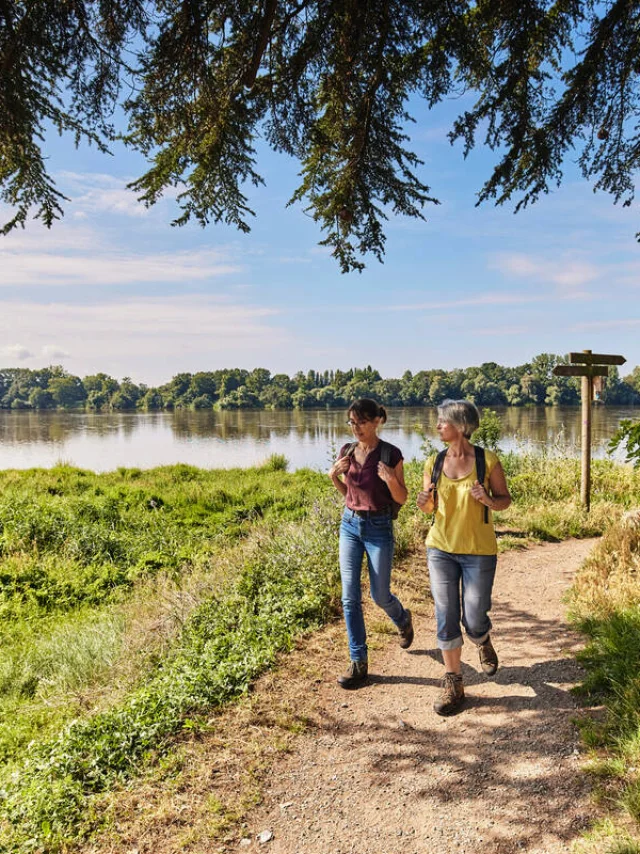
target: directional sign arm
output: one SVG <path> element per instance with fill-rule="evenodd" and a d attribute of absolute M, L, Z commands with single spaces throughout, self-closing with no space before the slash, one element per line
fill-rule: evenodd
<path fill-rule="evenodd" d="M 609 369 L 603 365 L 557 365 L 553 370 L 554 375 L 567 376 L 584 376 L 589 377 L 600 376 L 607 377 Z"/>
<path fill-rule="evenodd" d="M 577 352 L 568 353 L 570 363 L 576 363 L 590 365 L 623 365 L 627 360 L 622 355 L 598 354 Z"/>

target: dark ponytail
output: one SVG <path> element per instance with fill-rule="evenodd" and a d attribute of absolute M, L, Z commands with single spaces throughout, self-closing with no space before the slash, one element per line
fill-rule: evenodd
<path fill-rule="evenodd" d="M 348 409 L 348 415 L 354 414 L 360 420 L 372 421 L 376 418 L 381 418 L 381 423 L 385 423 L 387 419 L 387 413 L 385 407 L 379 404 L 375 400 L 368 398 L 362 398 L 353 402 Z"/>

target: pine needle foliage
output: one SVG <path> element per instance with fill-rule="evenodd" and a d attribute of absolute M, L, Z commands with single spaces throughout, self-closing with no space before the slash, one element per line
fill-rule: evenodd
<path fill-rule="evenodd" d="M 152 205 L 170 188 L 179 188 L 176 224 L 225 222 L 247 232 L 252 214 L 246 188 L 264 181 L 258 169 L 257 140 L 299 160 L 302 178 L 290 202 L 300 202 L 319 225 L 342 271 L 360 270 L 367 252 L 382 260 L 385 243 L 383 224 L 389 216 L 423 217 L 425 205 L 438 203 L 421 175 L 423 165 L 412 149 L 408 133 L 416 97 L 432 107 L 444 99 L 472 92 L 476 101 L 455 120 L 449 138 L 463 141 L 465 154 L 479 142 L 498 152 L 496 165 L 478 195 L 479 202 L 491 199 L 499 204 L 514 199 L 519 210 L 561 182 L 564 157 L 576 157 L 585 177 L 627 206 L 632 202 L 640 150 L 638 126 L 639 4 L 625 0 L 603 3 L 573 0 L 521 0 L 517 2 L 386 0 L 194 0 L 180 3 L 138 0 L 0 2 L 0 197 L 14 211 L 2 231 L 23 225 L 31 213 L 50 225 L 61 216 L 64 199 L 47 169 L 45 143 L 51 128 L 106 151 L 117 134 L 113 115 L 124 115 L 126 144 L 146 155 L 150 168 L 131 185 L 145 205 Z"/>

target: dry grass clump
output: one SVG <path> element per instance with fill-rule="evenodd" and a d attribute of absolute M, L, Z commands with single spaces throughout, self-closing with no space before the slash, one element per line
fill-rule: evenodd
<path fill-rule="evenodd" d="M 640 510 L 625 513 L 619 523 L 612 526 L 606 531 L 581 568 L 575 579 L 570 601 L 573 614 L 577 619 L 602 618 L 616 610 L 623 610 L 637 605 L 640 601 Z"/>

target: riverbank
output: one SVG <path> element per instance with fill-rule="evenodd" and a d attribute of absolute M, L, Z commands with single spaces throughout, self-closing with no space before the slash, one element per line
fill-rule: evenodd
<path fill-rule="evenodd" d="M 283 459 L 275 458 L 261 469 L 210 472 L 182 465 L 147 471 L 125 469 L 102 476 L 68 468 L 0 473 L 1 583 L 0 742 L 3 760 L 1 818 L 4 851 L 57 850 L 108 829 L 110 792 L 145 774 L 157 775 L 172 767 L 177 751 L 190 733 L 205 734 L 215 723 L 215 711 L 237 697 L 284 653 L 337 614 L 338 591 L 336 548 L 339 503 L 327 477 L 313 471 L 285 472 Z M 578 470 L 575 461 L 506 455 L 504 459 L 515 502 L 499 519 L 502 549 L 538 541 L 599 534 L 627 507 L 640 502 L 640 474 L 605 461 L 595 464 L 593 512 L 586 518 L 576 501 Z M 400 557 L 420 552 L 428 520 L 408 507 L 401 514 L 397 528 Z M 411 496 L 419 490 L 420 465 L 406 467 Z"/>

